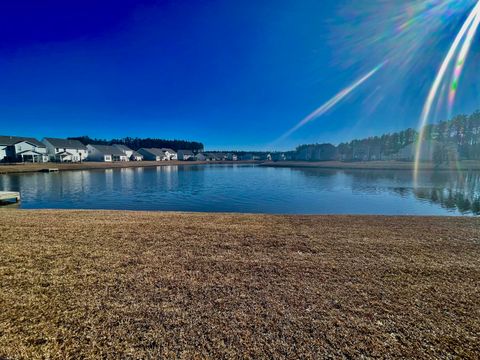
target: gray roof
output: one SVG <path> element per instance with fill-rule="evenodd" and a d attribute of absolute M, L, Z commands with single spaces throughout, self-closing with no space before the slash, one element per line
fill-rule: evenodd
<path fill-rule="evenodd" d="M 94 147 L 96 150 L 105 155 L 125 156 L 125 155 L 121 150 L 114 146 L 106 145 L 94 145 L 90 144 L 90 146 Z"/>
<path fill-rule="evenodd" d="M 186 150 L 180 149 L 182 150 L 178 150 L 178 152 L 182 152 L 184 154 L 189 155 L 193 155 L 193 151 L 191 150 Z"/>
<path fill-rule="evenodd" d="M 72 140 L 57 138 L 46 138 L 44 139 L 50 143 L 50 144 L 56 148 L 65 148 L 70 149 L 85 150 L 87 149 L 85 145 L 83 144 L 78 140 Z"/>
<path fill-rule="evenodd" d="M 131 149 L 125 145 L 121 144 L 116 144 L 112 145 L 123 151 L 132 151 L 132 149 Z"/>
<path fill-rule="evenodd" d="M 161 148 L 162 151 L 167 152 L 167 151 L 171 153 L 175 153 L 176 155 L 176 151 L 173 150 L 169 148 Z"/>
<path fill-rule="evenodd" d="M 142 157 L 143 159 L 143 155 L 136 151 L 133 151 L 132 156 L 137 157 Z"/>
<path fill-rule="evenodd" d="M 142 148 L 141 150 L 148 152 L 156 156 L 166 156 L 165 152 L 162 150 L 158 148 Z"/>
<path fill-rule="evenodd" d="M 25 141 L 30 143 L 36 146 L 36 147 L 45 148 L 46 146 L 35 138 L 22 137 L 10 136 L 0 136 L 0 145 L 10 146 L 20 142 Z"/>

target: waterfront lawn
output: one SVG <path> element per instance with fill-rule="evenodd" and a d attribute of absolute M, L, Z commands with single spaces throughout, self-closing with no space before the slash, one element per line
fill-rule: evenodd
<path fill-rule="evenodd" d="M 287 358 L 356 357 L 444 358 L 453 357 L 476 358 L 480 357 L 480 219 L 464 218 L 309 216 L 281 216 L 93 211 L 37 211 L 1 210 L 0 215 L 0 358 L 14 359 L 51 358 Z"/>

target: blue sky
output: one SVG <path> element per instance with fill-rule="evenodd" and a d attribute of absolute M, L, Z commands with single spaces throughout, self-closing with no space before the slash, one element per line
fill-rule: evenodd
<path fill-rule="evenodd" d="M 435 48 L 428 50 L 431 56 L 398 80 L 394 86 L 385 84 L 395 68 L 388 68 L 365 84 L 325 116 L 304 127 L 280 143 L 274 141 L 315 109 L 374 66 L 376 62 L 362 54 L 348 58 L 338 45 L 345 43 L 336 32 L 347 20 L 338 14 L 350 4 L 347 0 L 257 1 L 201 0 L 193 1 L 117 0 L 97 1 L 20 0 L 4 2 L 0 5 L 0 108 L 0 134 L 61 137 L 85 135 L 103 138 L 131 136 L 188 139 L 202 141 L 208 149 L 289 149 L 301 143 L 342 141 L 416 126 L 426 94 L 451 39 L 449 33 Z M 454 111 L 472 112 L 478 104 L 478 96 L 462 96 Z M 463 94 L 478 94 L 477 82 L 471 82 Z M 465 77 L 478 77 L 471 65 L 466 71 Z M 479 61 L 476 50 L 472 62 Z"/>

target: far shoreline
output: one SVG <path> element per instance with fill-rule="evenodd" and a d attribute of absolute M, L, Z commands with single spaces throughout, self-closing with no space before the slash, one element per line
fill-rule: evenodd
<path fill-rule="evenodd" d="M 117 162 L 87 162 L 89 161 L 78 163 L 57 163 L 53 162 L 41 163 L 30 163 L 8 164 L 0 164 L 0 175 L 5 174 L 15 174 L 40 172 L 43 170 L 50 170 L 54 169 L 59 171 L 92 170 L 128 168 L 141 168 L 165 166 L 193 165 L 234 164 L 259 164 L 259 161 L 175 161 L 164 161 L 160 162 L 152 161 L 139 161 Z"/>
<path fill-rule="evenodd" d="M 238 161 L 164 161 L 160 162 L 152 161 L 106 162 L 57 163 L 53 162 L 41 163 L 0 164 L 0 175 L 30 173 L 40 172 L 48 170 L 69 171 L 94 170 L 132 168 L 142 168 L 166 166 L 233 165 L 256 165 L 264 167 L 289 168 L 312 168 L 336 170 L 391 170 L 414 171 L 414 162 L 390 161 L 366 161 L 352 162 L 330 161 L 318 161 L 314 162 L 306 161 L 276 161 L 240 160 Z M 480 161 L 476 160 L 464 160 L 454 164 L 447 164 L 437 165 L 431 162 L 421 163 L 419 169 L 422 171 L 480 171 Z"/>
<path fill-rule="evenodd" d="M 400 161 L 366 161 L 352 162 L 330 161 L 318 161 L 314 162 L 304 161 L 282 161 L 272 162 L 270 161 L 259 164 L 260 166 L 269 167 L 309 168 L 332 169 L 342 170 L 340 169 L 351 170 L 397 170 L 414 171 L 415 166 L 414 162 Z M 454 164 L 445 164 L 437 165 L 431 162 L 421 163 L 418 170 L 425 171 L 476 171 L 480 170 L 480 161 L 472 160 L 464 160 Z"/>

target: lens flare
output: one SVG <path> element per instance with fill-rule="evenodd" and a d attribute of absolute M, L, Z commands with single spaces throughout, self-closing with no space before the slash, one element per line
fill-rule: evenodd
<path fill-rule="evenodd" d="M 472 44 L 480 23 L 480 7 L 476 12 L 475 18 L 472 23 L 469 29 L 462 47 L 459 53 L 456 63 L 452 78 L 453 79 L 450 87 L 449 98 L 449 118 L 452 113 L 452 110 L 461 75 Z M 480 1 L 477 6 L 477 8 L 480 4 Z"/>
<path fill-rule="evenodd" d="M 385 61 L 363 76 L 357 80 L 351 85 L 344 89 L 313 112 L 303 119 L 296 125 L 276 140 L 281 141 L 285 139 L 302 127 L 307 124 L 315 120 L 326 113 L 330 110 L 347 96 L 369 79 L 383 67 L 388 61 Z"/>
<path fill-rule="evenodd" d="M 424 140 L 425 130 L 434 102 L 437 97 L 439 89 L 443 81 L 448 70 L 452 65 L 453 60 L 458 49 L 461 46 L 453 76 L 452 84 L 450 88 L 449 97 L 449 109 L 452 108 L 455 95 L 459 82 L 460 77 L 472 42 L 479 25 L 480 17 L 480 0 L 479 0 L 465 21 L 453 42 L 435 78 L 423 108 L 419 126 L 419 137 L 417 143 L 415 154 L 414 173 L 415 185 L 417 181 L 420 162 L 420 157 Z"/>

